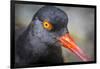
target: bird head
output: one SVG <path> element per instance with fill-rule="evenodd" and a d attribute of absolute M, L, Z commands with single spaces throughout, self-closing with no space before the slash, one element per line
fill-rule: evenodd
<path fill-rule="evenodd" d="M 70 34 L 69 34 L 67 26 L 68 22 L 68 17 L 66 13 L 60 9 L 56 7 L 52 6 L 45 6 L 41 8 L 40 8 L 34 16 L 32 20 L 32 24 L 31 22 L 32 28 L 32 32 L 33 36 L 35 36 L 41 40 L 43 42 L 49 45 L 54 45 L 56 42 L 60 44 L 66 48 L 70 50 L 80 58 L 84 61 L 87 61 L 87 59 L 85 55 L 81 49 L 77 46 L 73 39 L 74 38 L 71 38 Z"/>
<path fill-rule="evenodd" d="M 63 11 L 58 8 L 51 6 L 45 6 L 41 8 L 40 8 L 34 16 L 34 18 L 32 20 L 32 24 L 34 25 L 33 28 L 33 34 L 41 39 L 41 41 L 46 43 L 47 44 L 54 44 L 57 40 L 58 36 L 59 37 L 69 31 L 67 29 L 66 27 L 68 22 L 68 17 Z"/>

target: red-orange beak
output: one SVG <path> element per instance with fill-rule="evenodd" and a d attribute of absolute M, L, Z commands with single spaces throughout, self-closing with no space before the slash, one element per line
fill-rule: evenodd
<path fill-rule="evenodd" d="M 78 47 L 72 38 L 69 34 L 70 33 L 68 33 L 64 35 L 59 38 L 59 40 L 63 47 L 64 46 L 66 48 L 67 48 L 80 58 L 82 61 L 89 61 L 89 59 L 87 55 Z"/>

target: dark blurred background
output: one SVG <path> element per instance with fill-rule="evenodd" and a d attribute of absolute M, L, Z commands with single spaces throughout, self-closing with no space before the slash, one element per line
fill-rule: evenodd
<path fill-rule="evenodd" d="M 90 8 L 74 7 L 69 7 L 55 6 L 63 10 L 68 16 L 68 28 L 70 32 L 70 33 L 80 48 L 88 55 L 92 58 L 93 61 L 94 59 L 94 32 L 95 34 L 94 27 L 94 8 Z M 19 36 L 20 36 L 30 23 L 34 15 L 43 5 L 34 5 L 20 4 L 16 4 L 15 7 L 15 39 L 16 37 L 15 42 Z M 62 48 L 63 55 L 64 59 L 64 62 L 76 62 L 80 61 L 79 59 L 68 50 L 63 47 Z"/>

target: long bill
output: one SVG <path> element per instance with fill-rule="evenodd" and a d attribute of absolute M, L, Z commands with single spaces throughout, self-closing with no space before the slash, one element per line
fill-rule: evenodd
<path fill-rule="evenodd" d="M 64 35 L 59 38 L 59 40 L 63 47 L 64 46 L 66 48 L 67 48 L 71 51 L 83 61 L 89 61 L 90 60 L 88 56 L 79 48 L 72 38 L 69 34 L 70 33 L 68 33 Z"/>

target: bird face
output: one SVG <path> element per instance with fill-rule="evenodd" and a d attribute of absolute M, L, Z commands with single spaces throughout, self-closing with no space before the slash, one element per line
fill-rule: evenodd
<path fill-rule="evenodd" d="M 43 21 L 41 21 L 38 19 L 36 19 L 33 23 L 34 25 L 33 30 L 33 34 L 38 37 L 41 41 L 47 44 L 54 45 L 54 43 L 55 43 L 59 40 L 57 40 L 59 37 L 67 32 L 66 29 L 66 27 L 61 28 L 63 27 L 60 28 L 60 26 L 58 30 L 58 27 L 56 30 L 55 26 L 56 25 L 54 25 L 48 21 L 47 20 L 42 22 Z"/>

